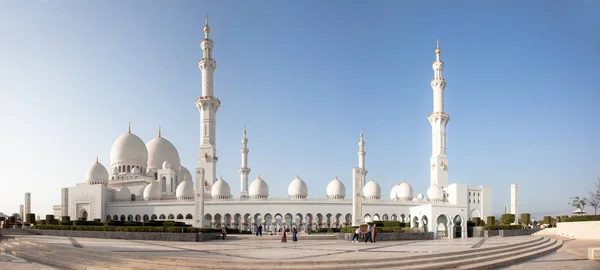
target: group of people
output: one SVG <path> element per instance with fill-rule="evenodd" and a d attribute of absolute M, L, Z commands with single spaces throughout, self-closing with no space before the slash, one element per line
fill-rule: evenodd
<path fill-rule="evenodd" d="M 376 224 L 372 224 L 374 226 L 368 225 L 366 231 L 362 230 L 360 226 L 356 228 L 353 237 L 352 241 L 354 242 L 358 242 L 361 236 L 365 238 L 364 242 L 366 243 L 369 242 L 374 243 L 372 242 L 376 242 Z"/>
<path fill-rule="evenodd" d="M 287 242 L 287 237 L 286 232 L 287 228 L 284 224 L 281 229 L 282 235 L 281 241 L 283 242 Z M 294 227 L 291 229 L 292 235 L 292 241 L 298 241 L 297 236 L 298 232 L 296 227 Z M 258 224 L 260 225 L 256 226 L 256 236 L 262 236 L 262 228 L 263 230 L 262 224 Z"/>

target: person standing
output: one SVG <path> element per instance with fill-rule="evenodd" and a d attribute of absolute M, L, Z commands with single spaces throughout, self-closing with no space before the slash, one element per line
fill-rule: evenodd
<path fill-rule="evenodd" d="M 371 234 L 372 234 L 371 240 L 373 241 L 371 242 L 376 242 L 376 226 L 377 228 L 376 224 L 373 224 L 372 230 Z"/>
<path fill-rule="evenodd" d="M 260 228 L 257 224 L 256 229 L 256 233 L 255 231 L 257 237 L 258 235 L 259 237 L 259 228 Z"/>
<path fill-rule="evenodd" d="M 227 230 L 226 226 L 223 226 L 221 229 L 222 236 L 222 240 L 224 240 L 226 236 L 227 232 Z"/>
<path fill-rule="evenodd" d="M 372 228 L 371 225 L 368 225 L 366 235 L 365 243 L 367 243 L 369 240 L 372 244 L 373 242 L 371 232 L 372 232 Z"/>
<path fill-rule="evenodd" d="M 284 224 L 281 229 L 282 233 L 282 236 L 281 241 L 283 242 L 287 242 L 286 231 L 286 227 Z"/>
<path fill-rule="evenodd" d="M 360 227 L 357 227 L 354 232 L 354 233 L 352 241 L 354 242 L 358 242 L 359 240 Z"/>
<path fill-rule="evenodd" d="M 262 236 L 262 231 L 263 227 L 261 223 L 258 228 L 259 228 L 258 231 L 259 235 Z"/>
<path fill-rule="evenodd" d="M 293 241 L 297 241 L 297 230 L 295 226 L 292 230 L 293 237 Z"/>

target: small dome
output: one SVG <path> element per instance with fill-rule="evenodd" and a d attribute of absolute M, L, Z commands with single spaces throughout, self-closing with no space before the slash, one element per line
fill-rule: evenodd
<path fill-rule="evenodd" d="M 413 190 L 411 186 L 405 181 L 399 185 L 397 185 L 397 191 L 396 189 L 397 198 L 400 200 L 412 200 L 413 196 Z"/>
<path fill-rule="evenodd" d="M 135 168 L 131 169 L 131 173 L 134 174 L 139 174 L 139 169 L 137 167 L 133 167 Z"/>
<path fill-rule="evenodd" d="M 288 189 L 288 194 L 289 198 L 302 199 L 306 199 L 308 190 L 307 186 L 303 180 L 298 176 L 289 184 Z"/>
<path fill-rule="evenodd" d="M 115 191 L 115 201 L 131 201 L 131 193 L 129 189 L 125 186 L 122 186 Z"/>
<path fill-rule="evenodd" d="M 231 192 L 230 187 L 227 182 L 223 180 L 222 175 L 213 185 L 211 189 L 211 194 L 213 199 L 227 199 L 231 198 Z"/>
<path fill-rule="evenodd" d="M 91 185 L 96 184 L 106 184 L 108 181 L 109 175 L 108 177 L 108 172 L 104 166 L 100 163 L 97 161 L 90 166 L 86 172 L 85 177 L 86 182 Z"/>
<path fill-rule="evenodd" d="M 381 189 L 379 185 L 375 182 L 373 178 L 364 186 L 363 190 L 363 194 L 364 196 L 367 200 L 379 200 L 381 197 Z"/>
<path fill-rule="evenodd" d="M 192 199 L 195 197 L 193 184 L 191 180 L 188 180 L 187 176 L 184 176 L 184 180 L 177 186 L 176 191 L 176 197 L 178 200 L 187 199 Z"/>
<path fill-rule="evenodd" d="M 161 169 L 165 169 L 164 162 L 168 161 L 169 168 L 173 168 L 178 169 L 180 165 L 180 157 L 178 152 L 174 145 L 170 141 L 160 136 L 160 133 L 159 136 L 149 141 L 146 145 L 148 152 L 148 168 L 157 170 L 163 168 Z"/>
<path fill-rule="evenodd" d="M 159 200 L 161 197 L 161 190 L 160 185 L 154 180 L 144 188 L 143 194 L 144 200 L 148 201 L 151 200 Z"/>
<path fill-rule="evenodd" d="M 331 181 L 328 185 L 326 191 L 327 197 L 331 199 L 344 199 L 346 190 L 344 185 L 337 177 Z"/>
<path fill-rule="evenodd" d="M 443 192 L 441 188 L 440 188 L 436 185 L 431 185 L 427 191 L 427 196 L 430 201 L 442 201 L 443 199 Z"/>
<path fill-rule="evenodd" d="M 396 200 L 398 199 L 397 192 L 398 188 L 400 185 L 398 184 L 396 185 L 391 189 L 390 194 L 390 199 L 392 200 Z"/>
<path fill-rule="evenodd" d="M 193 183 L 193 178 L 189 170 L 183 166 L 179 166 L 179 174 L 180 178 L 184 177 L 188 181 Z"/>
<path fill-rule="evenodd" d="M 421 193 L 420 192 L 417 196 L 417 200 L 421 201 L 422 200 L 424 199 L 424 195 Z"/>
<path fill-rule="evenodd" d="M 268 198 L 269 194 L 269 188 L 267 184 L 264 180 L 260 178 L 260 174 L 257 179 L 254 180 L 251 184 L 249 188 L 249 194 L 250 198 L 257 199 L 264 199 Z"/>
<path fill-rule="evenodd" d="M 118 167 L 113 167 L 112 173 L 114 174 L 118 174 L 119 172 L 119 171 Z"/>
<path fill-rule="evenodd" d="M 129 132 L 123 135 L 122 135 L 113 143 L 110 154 L 111 166 L 124 165 L 141 165 L 145 166 L 148 161 L 148 152 L 146 146 L 140 138 Z"/>
<path fill-rule="evenodd" d="M 171 168 L 171 164 L 167 161 L 164 161 L 162 164 L 162 169 L 169 169 Z"/>

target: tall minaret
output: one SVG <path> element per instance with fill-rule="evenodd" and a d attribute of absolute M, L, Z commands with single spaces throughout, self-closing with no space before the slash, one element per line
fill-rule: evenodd
<path fill-rule="evenodd" d="M 360 133 L 360 137 L 358 145 L 359 145 L 359 149 L 357 153 L 357 155 L 358 153 L 359 163 L 358 167 L 364 171 L 365 169 L 365 157 L 366 153 L 364 149 L 365 141 L 364 143 L 363 137 L 363 133 L 361 129 Z M 361 185 L 361 188 L 364 187 L 364 178 L 363 181 Z"/>
<path fill-rule="evenodd" d="M 362 224 L 363 218 L 362 212 L 363 190 L 364 185 L 367 172 L 369 172 L 365 168 L 364 159 L 366 154 L 364 150 L 364 145 L 363 134 L 361 129 L 360 135 L 358 156 L 359 158 L 359 166 L 353 168 L 352 193 L 352 226 L 358 226 Z"/>
<path fill-rule="evenodd" d="M 204 177 L 206 193 L 210 193 L 212 185 L 216 180 L 216 163 L 218 160 L 216 153 L 216 115 L 217 111 L 220 106 L 220 100 L 213 95 L 213 73 L 216 67 L 216 61 L 212 58 L 213 42 L 209 37 L 210 29 L 207 15 L 206 20 L 206 24 L 204 28 L 205 37 L 201 43 L 201 48 L 203 53 L 203 57 L 199 62 L 199 67 L 202 72 L 202 96 L 197 99 L 195 104 L 200 112 L 201 126 L 201 135 L 199 151 L 200 155 L 198 161 L 199 167 L 204 169 Z"/>
<path fill-rule="evenodd" d="M 242 148 L 240 149 L 241 155 L 241 168 L 239 169 L 241 180 L 241 186 L 240 197 L 243 198 L 248 198 L 248 177 L 249 173 L 251 170 L 248 166 L 248 157 L 249 149 L 247 148 L 247 144 L 248 140 L 246 137 L 246 127 L 244 126 L 242 142 Z"/>
<path fill-rule="evenodd" d="M 442 75 L 443 73 L 444 64 L 440 59 L 441 52 L 438 40 L 435 52 L 436 56 L 436 61 L 433 62 L 432 67 L 434 71 L 434 77 L 431 82 L 431 86 L 433 90 L 433 108 L 433 112 L 429 114 L 428 119 L 432 127 L 432 155 L 430 160 L 431 174 L 430 185 L 436 185 L 439 187 L 444 187 L 448 186 L 448 158 L 446 155 L 446 126 L 450 118 L 448 114 L 444 110 L 444 103 L 443 99 L 446 82 Z"/>

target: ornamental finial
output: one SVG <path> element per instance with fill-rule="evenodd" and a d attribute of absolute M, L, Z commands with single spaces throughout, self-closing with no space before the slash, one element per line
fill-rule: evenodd
<path fill-rule="evenodd" d="M 243 136 L 245 139 L 246 137 L 246 126 L 244 123 Z"/>
<path fill-rule="evenodd" d="M 205 37 L 207 40 L 210 32 L 210 28 L 208 24 L 208 16 L 206 13 L 205 22 L 206 20 L 204 28 L 205 35 Z"/>
<path fill-rule="evenodd" d="M 128 127 L 128 133 L 131 133 L 131 122 L 129 122 Z"/>
<path fill-rule="evenodd" d="M 361 128 L 360 133 L 360 141 L 363 141 L 363 131 Z"/>
<path fill-rule="evenodd" d="M 96 159 L 96 163 L 99 163 L 99 159 L 97 155 Z"/>
<path fill-rule="evenodd" d="M 158 131 L 158 138 L 161 138 L 161 127 L 159 124 Z"/>

